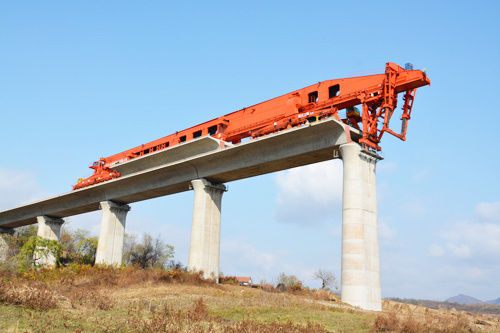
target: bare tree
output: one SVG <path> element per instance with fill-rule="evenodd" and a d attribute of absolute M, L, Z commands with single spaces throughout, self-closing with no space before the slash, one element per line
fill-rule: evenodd
<path fill-rule="evenodd" d="M 144 233 L 141 242 L 132 245 L 129 253 L 130 259 L 130 263 L 133 265 L 139 264 L 142 268 L 155 267 L 165 268 L 167 265 L 168 259 L 172 258 L 174 254 L 174 247 L 165 243 L 159 234 L 155 239 L 150 234 Z"/>
<path fill-rule="evenodd" d="M 125 233 L 124 237 L 123 254 L 123 262 L 126 266 L 131 265 L 132 261 L 132 252 L 136 250 L 135 249 L 138 243 L 138 235 L 135 231 L 131 233 Z"/>
<path fill-rule="evenodd" d="M 173 260 L 169 260 L 166 267 L 167 270 L 178 270 L 178 269 L 186 271 L 187 269 L 187 267 L 184 267 L 182 263 L 183 262 Z"/>
<path fill-rule="evenodd" d="M 313 278 L 321 280 L 322 284 L 322 288 L 320 289 L 328 290 L 333 287 L 337 288 L 338 290 L 338 286 L 337 281 L 335 276 L 332 272 L 325 270 L 320 269 L 313 274 Z"/>

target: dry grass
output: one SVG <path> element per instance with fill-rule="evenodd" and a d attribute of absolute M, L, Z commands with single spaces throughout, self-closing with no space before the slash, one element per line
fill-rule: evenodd
<path fill-rule="evenodd" d="M 181 271 L 144 270 L 136 268 L 92 267 L 75 265 L 64 269 L 44 269 L 17 276 L 4 272 L 0 279 L 0 303 L 4 304 L 0 309 L 0 329 L 28 332 L 68 331 L 117 332 L 280 332 L 284 330 L 292 332 L 324 332 L 323 325 L 306 320 L 298 323 L 280 320 L 252 320 L 248 318 L 239 318 L 239 310 L 250 309 L 249 313 L 258 313 L 257 308 L 263 306 L 269 311 L 280 312 L 297 306 L 296 302 L 288 300 L 292 295 L 281 296 L 249 288 L 242 289 L 238 286 L 223 286 L 215 284 L 212 280 L 203 279 L 202 273 L 192 273 Z M 315 306 L 307 305 L 310 310 Z"/>
<path fill-rule="evenodd" d="M 41 311 L 46 311 L 57 307 L 57 302 L 55 293 L 42 285 L 37 285 L 29 287 L 24 286 L 16 286 L 10 283 L 4 281 L 0 281 L 0 303 L 4 303 L 9 305 L 18 306 L 23 308 Z"/>
<path fill-rule="evenodd" d="M 434 332 L 438 333 L 453 332 L 476 332 L 480 329 L 476 327 L 470 322 L 466 316 L 459 316 L 456 318 L 442 317 L 435 315 L 429 315 L 422 319 L 417 319 L 411 314 L 404 317 L 399 317 L 396 313 L 392 312 L 391 313 L 378 315 L 375 319 L 374 325 L 371 331 L 378 332 L 406 332 L 410 333 L 417 332 Z"/>
<path fill-rule="evenodd" d="M 111 310 L 115 304 L 115 300 L 107 295 L 101 293 L 97 288 L 93 287 L 88 287 L 86 288 L 73 288 L 66 291 L 67 298 L 68 298 L 72 308 L 75 309 L 82 307 L 91 307 L 100 310 Z"/>
<path fill-rule="evenodd" d="M 210 280 L 203 279 L 202 275 L 178 271 L 145 270 L 137 268 L 124 268 L 79 266 L 75 265 L 64 269 L 42 270 L 19 276 L 4 274 L 0 279 L 0 308 L 0 331 L 13 332 L 285 332 L 315 333 L 320 332 L 416 332 L 420 331 L 437 332 L 474 332 L 484 328 L 497 333 L 500 322 L 460 312 L 444 312 L 390 302 L 384 302 L 384 313 L 378 316 L 374 313 L 356 310 L 339 302 L 332 293 L 309 290 L 279 293 L 235 285 L 219 285 Z M 475 322 L 488 323 L 481 326 Z"/>
<path fill-rule="evenodd" d="M 416 299 L 389 298 L 388 300 L 400 303 L 403 303 L 415 305 L 421 305 L 424 307 L 432 309 L 439 309 L 444 308 L 448 310 L 452 310 L 454 309 L 459 311 L 479 313 L 491 315 L 500 315 L 500 305 L 490 304 L 462 304 L 454 302 L 444 302 L 428 300 Z"/>
<path fill-rule="evenodd" d="M 465 332 L 479 332 L 483 331 L 494 332 L 500 332 L 500 318 L 498 317 L 478 314 L 474 313 L 443 309 L 435 310 L 419 306 L 388 301 L 383 301 L 384 313 L 377 315 L 371 330 L 377 332 L 432 332 L 441 333 L 454 332 L 458 333 Z"/>

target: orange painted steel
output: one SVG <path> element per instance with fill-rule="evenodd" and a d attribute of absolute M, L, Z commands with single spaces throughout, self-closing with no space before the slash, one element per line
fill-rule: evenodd
<path fill-rule="evenodd" d="M 86 179 L 79 178 L 77 184 L 73 186 L 73 190 L 93 185 L 102 182 L 116 178 L 120 177 L 120 173 L 115 170 L 108 168 L 110 167 L 105 167 L 106 159 L 102 157 L 100 160 L 92 163 L 88 168 L 94 169 L 94 174 L 90 177 Z"/>
<path fill-rule="evenodd" d="M 245 108 L 151 142 L 94 162 L 90 167 L 94 169 L 94 175 L 84 180 L 80 180 L 73 188 L 74 190 L 121 176 L 119 173 L 112 169 L 114 165 L 161 150 L 169 148 L 200 137 L 209 136 L 235 144 L 246 138 L 255 138 L 333 116 L 337 119 L 363 132 L 363 136 L 358 142 L 368 148 L 381 151 L 379 144 L 383 134 L 387 132 L 401 139 L 406 140 L 407 123 L 410 118 L 417 87 L 431 85 L 426 73 L 419 70 L 406 70 L 393 63 L 387 63 L 384 74 L 372 75 L 324 81 L 258 104 Z M 404 99 L 401 133 L 396 133 L 389 128 L 389 123 L 397 105 L 397 98 L 400 93 L 404 94 Z M 346 115 L 342 120 L 337 112 L 342 109 L 346 109 Z M 361 114 L 353 107 L 362 103 Z"/>

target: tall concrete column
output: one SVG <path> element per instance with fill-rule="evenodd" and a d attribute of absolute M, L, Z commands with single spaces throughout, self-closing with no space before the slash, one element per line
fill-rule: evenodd
<path fill-rule="evenodd" d="M 12 228 L 0 228 L 0 265 L 4 263 L 4 261 L 8 259 L 8 250 L 9 252 L 8 243 L 8 238 L 6 242 L 6 239 L 14 234 L 14 229 Z"/>
<path fill-rule="evenodd" d="M 102 211 L 102 216 L 101 225 L 96 256 L 96 263 L 101 264 L 116 265 L 120 266 L 122 263 L 124 235 L 125 232 L 126 216 L 131 207 L 123 204 L 118 204 L 111 201 L 104 201 L 99 203 Z"/>
<path fill-rule="evenodd" d="M 382 158 L 373 153 L 365 151 L 356 143 L 350 143 L 340 146 L 343 163 L 343 201 L 342 246 L 341 301 L 368 310 L 381 311 L 380 267 L 378 233 L 377 203 L 376 194 L 376 162 Z"/>
<path fill-rule="evenodd" d="M 38 227 L 38 231 L 37 235 L 41 237 L 46 239 L 60 241 L 60 236 L 61 228 L 65 221 L 61 218 L 54 218 L 47 216 L 37 216 Z M 45 258 L 39 259 L 39 263 L 45 265 L 56 265 L 56 259 L 50 254 Z"/>
<path fill-rule="evenodd" d="M 188 269 L 198 271 L 203 270 L 205 278 L 215 277 L 217 282 L 219 274 L 220 236 L 221 214 L 221 204 L 222 196 L 226 188 L 223 184 L 215 184 L 203 179 L 200 179 L 191 181 L 191 186 L 194 191 L 194 204 L 190 247 Z"/>

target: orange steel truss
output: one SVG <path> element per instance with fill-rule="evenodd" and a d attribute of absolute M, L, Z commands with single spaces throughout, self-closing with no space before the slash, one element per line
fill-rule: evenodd
<path fill-rule="evenodd" d="M 387 63 L 384 74 L 372 75 L 324 81 L 217 118 L 165 137 L 100 160 L 89 167 L 95 170 L 90 178 L 80 180 L 73 188 L 74 190 L 119 177 L 119 173 L 112 169 L 114 165 L 205 136 L 210 136 L 233 144 L 240 143 L 242 139 L 259 137 L 333 116 L 340 121 L 362 131 L 363 136 L 358 142 L 368 148 L 381 151 L 379 144 L 384 133 L 388 132 L 402 140 L 406 140 L 407 124 L 410 118 L 417 87 L 431 84 L 425 72 L 418 70 L 406 70 L 393 63 Z M 397 98 L 400 93 L 404 93 L 403 100 L 402 128 L 399 135 L 389 128 L 390 120 L 397 106 Z M 346 116 L 341 119 L 338 112 L 346 108 Z M 362 114 L 354 107 L 362 103 Z"/>

